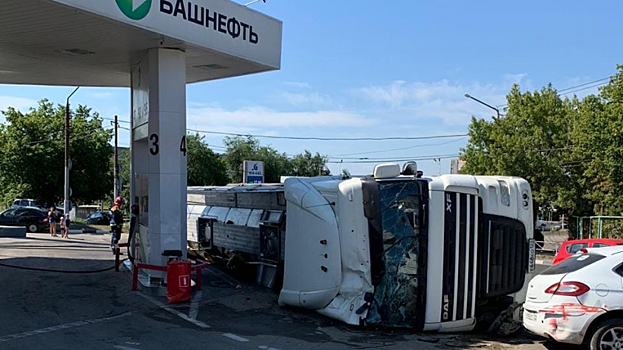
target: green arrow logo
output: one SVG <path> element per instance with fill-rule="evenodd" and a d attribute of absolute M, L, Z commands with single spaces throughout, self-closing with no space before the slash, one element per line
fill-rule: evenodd
<path fill-rule="evenodd" d="M 140 20 L 146 17 L 150 10 L 152 5 L 152 0 L 115 0 L 120 10 L 129 18 L 133 20 Z"/>

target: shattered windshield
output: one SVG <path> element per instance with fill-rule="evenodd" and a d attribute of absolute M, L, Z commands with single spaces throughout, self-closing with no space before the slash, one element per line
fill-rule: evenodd
<path fill-rule="evenodd" d="M 426 197 L 422 196 L 419 183 L 415 181 L 403 181 L 405 182 L 380 183 L 380 200 L 383 235 L 384 257 L 386 272 L 375 291 L 375 301 L 368 318 L 368 322 L 398 327 L 415 327 L 419 317 L 423 317 L 424 310 L 418 310 L 419 301 L 422 300 L 420 280 L 425 275 L 425 266 L 420 266 L 424 257 L 420 257 L 421 245 L 423 226 L 422 213 Z"/>

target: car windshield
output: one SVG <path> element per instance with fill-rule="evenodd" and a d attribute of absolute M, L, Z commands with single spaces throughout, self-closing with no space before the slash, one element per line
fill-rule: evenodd
<path fill-rule="evenodd" d="M 419 183 L 415 181 L 380 183 L 380 203 L 384 251 L 385 273 L 375 292 L 375 302 L 368 319 L 372 323 L 403 327 L 409 327 L 414 325 L 422 315 L 418 307 L 420 284 L 424 277 L 419 275 L 422 271 L 420 267 L 420 242 L 422 226 L 423 199 Z"/>
<path fill-rule="evenodd" d="M 7 218 L 11 218 L 15 217 L 16 210 L 14 209 L 8 209 L 1 213 L 0 216 Z"/>
<path fill-rule="evenodd" d="M 588 247 L 588 243 L 574 243 L 576 244 L 571 244 L 567 246 L 566 251 L 570 254 L 574 254 L 581 250 L 581 249 L 586 248 Z"/>

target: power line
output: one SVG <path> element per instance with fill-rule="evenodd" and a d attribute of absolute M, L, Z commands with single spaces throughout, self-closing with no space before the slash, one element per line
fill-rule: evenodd
<path fill-rule="evenodd" d="M 419 161 L 433 160 L 438 159 L 451 159 L 460 156 L 458 153 L 453 155 L 449 155 L 440 157 L 424 157 L 418 158 L 396 159 L 370 160 L 356 161 L 330 161 L 326 164 L 368 164 L 372 163 L 393 162 Z"/>
<path fill-rule="evenodd" d="M 440 143 L 415 145 L 407 147 L 390 149 L 380 150 L 376 151 L 362 152 L 351 153 L 347 154 L 329 155 L 326 157 L 333 157 L 350 156 L 354 155 L 373 154 L 388 152 L 395 151 L 408 150 L 420 147 L 424 147 L 439 146 L 453 143 L 461 141 L 465 139 L 465 137 L 459 139 Z"/>
<path fill-rule="evenodd" d="M 366 160 L 383 161 L 393 157 L 390 157 L 373 158 L 363 157 L 358 158 L 356 157 L 335 157 L 327 156 L 327 159 L 336 160 Z M 408 157 L 410 156 L 398 156 L 393 158 L 403 157 L 407 158 L 414 159 L 425 157 L 430 158 L 436 158 L 453 157 L 457 155 L 455 154 L 444 154 L 440 155 L 423 155 Z"/>
<path fill-rule="evenodd" d="M 563 96 L 567 95 L 581 91 L 588 90 L 586 89 L 591 89 L 596 87 L 600 87 L 608 84 L 606 83 L 601 83 L 591 86 L 584 87 L 579 89 L 570 91 L 563 94 L 559 94 L 559 96 Z"/>
<path fill-rule="evenodd" d="M 309 137 L 287 136 L 260 135 L 256 134 L 245 134 L 221 132 L 192 129 L 186 129 L 189 131 L 200 133 L 220 135 L 231 136 L 276 139 L 303 140 L 326 141 L 379 141 L 402 140 L 423 140 L 427 139 L 450 138 L 464 137 L 469 135 L 465 134 L 435 135 L 427 136 L 412 136 L 414 137 L 406 136 L 382 137 L 352 137 L 354 138 L 342 137 L 333 138 L 325 137 Z"/>
<path fill-rule="evenodd" d="M 563 92 L 577 88 L 589 85 L 596 83 L 605 81 L 610 79 L 611 77 L 609 76 L 604 78 L 603 78 L 593 81 L 570 87 L 568 88 L 562 89 L 558 91 L 559 93 Z"/>
<path fill-rule="evenodd" d="M 131 122 L 130 121 L 120 120 L 119 118 L 118 122 L 121 123 L 131 124 Z M 101 119 L 105 120 L 114 121 L 114 118 L 101 117 Z"/>
<path fill-rule="evenodd" d="M 613 77 L 611 76 L 606 77 L 589 82 L 569 87 L 557 91 L 559 96 L 562 96 L 581 91 L 597 87 L 602 86 L 608 83 L 603 81 L 608 81 Z M 496 106 L 499 108 L 503 108 L 509 106 L 507 104 Z M 599 84 L 592 85 L 596 83 Z"/>
<path fill-rule="evenodd" d="M 424 140 L 429 139 L 452 138 L 469 136 L 466 134 L 435 135 L 427 136 L 404 136 L 382 137 L 338 137 L 334 138 L 326 137 L 310 137 L 288 136 L 260 135 L 262 134 L 249 134 L 235 133 L 212 131 L 188 128 L 187 131 L 206 134 L 222 135 L 227 136 L 250 137 L 276 139 L 303 140 L 328 141 L 379 141 L 402 140 Z M 118 120 L 119 122 L 130 123 L 129 121 Z M 109 121 L 112 118 L 101 118 Z"/>

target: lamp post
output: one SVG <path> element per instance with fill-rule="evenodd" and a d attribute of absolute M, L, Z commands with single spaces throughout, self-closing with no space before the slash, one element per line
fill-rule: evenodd
<path fill-rule="evenodd" d="M 250 2 L 243 5 L 243 6 L 247 7 L 258 2 L 263 1 L 265 4 L 266 2 L 266 0 L 254 0 Z"/>
<path fill-rule="evenodd" d="M 468 94 L 465 94 L 464 96 L 469 99 L 471 99 L 487 107 L 496 111 L 497 115 L 497 119 L 500 119 L 500 113 L 499 109 L 478 99 Z"/>
<path fill-rule="evenodd" d="M 69 142 L 70 138 L 70 106 L 69 101 L 72 96 L 77 92 L 80 87 L 76 87 L 73 91 L 67 98 L 66 102 L 65 119 L 65 156 L 64 179 L 64 214 L 68 214 L 70 209 L 70 188 L 69 184 L 70 162 Z"/>

